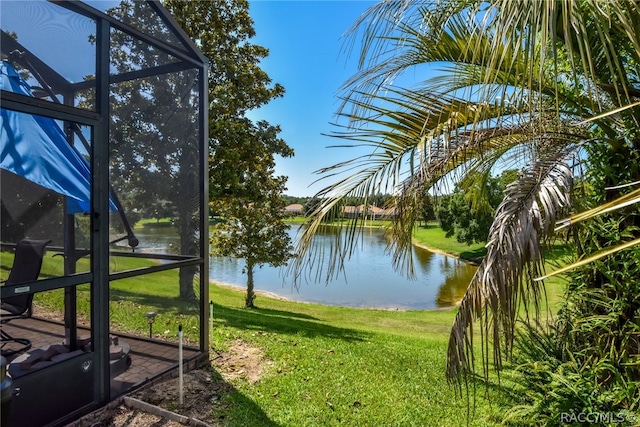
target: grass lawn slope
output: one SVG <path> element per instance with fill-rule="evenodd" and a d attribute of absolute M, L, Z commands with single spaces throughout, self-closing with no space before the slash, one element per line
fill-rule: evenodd
<path fill-rule="evenodd" d="M 444 376 L 445 360 L 449 329 L 455 315 L 455 311 L 391 311 L 341 308 L 284 301 L 261 296 L 256 301 L 258 309 L 243 309 L 243 292 L 226 287 L 214 286 L 211 291 L 214 302 L 214 325 L 212 345 L 214 352 L 224 352 L 241 340 L 247 347 L 260 349 L 263 356 L 263 369 L 259 380 L 253 381 L 242 375 L 228 377 L 235 390 L 225 398 L 230 402 L 250 400 L 256 404 L 248 406 L 229 405 L 224 415 L 225 425 L 249 426 L 258 420 L 283 426 L 324 426 L 328 425 L 361 426 L 459 426 L 467 424 L 467 405 L 464 399 L 456 397 L 454 387 L 448 384 Z M 479 387 L 475 411 L 470 420 L 470 426 L 497 425 L 500 408 L 495 402 L 491 407 Z"/>

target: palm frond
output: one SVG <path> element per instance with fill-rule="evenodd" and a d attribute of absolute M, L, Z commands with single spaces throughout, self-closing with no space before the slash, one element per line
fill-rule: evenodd
<path fill-rule="evenodd" d="M 541 281 L 559 274 L 562 274 L 577 268 L 591 263 L 606 256 L 611 255 L 634 246 L 640 245 L 640 238 L 638 238 L 610 248 L 604 249 L 581 260 L 570 264 L 562 268 L 553 271 L 540 277 L 535 278 L 536 281 Z"/>
<path fill-rule="evenodd" d="M 497 209 L 494 222 L 490 230 L 487 246 L 488 252 L 473 278 L 463 299 L 453 325 L 448 348 L 447 376 L 451 379 L 458 380 L 475 370 L 473 337 L 475 323 L 479 321 L 481 338 L 483 371 L 488 377 L 490 359 L 499 370 L 503 359 L 503 351 L 509 354 L 512 345 L 518 306 L 522 304 L 528 314 L 530 310 L 537 315 L 543 290 L 540 283 L 532 281 L 543 271 L 543 258 L 540 247 L 544 239 L 552 234 L 555 218 L 570 205 L 569 195 L 573 174 L 565 160 L 575 151 L 575 146 L 565 146 L 555 152 L 548 153 L 545 159 L 537 162 L 523 172 L 519 180 L 507 187 L 504 200 Z M 492 342 L 491 353 L 488 342 Z"/>
<path fill-rule="evenodd" d="M 455 10 L 462 14 L 454 14 L 445 20 L 440 16 L 441 8 L 430 5 L 436 9 L 422 7 L 419 27 L 411 18 L 407 22 L 394 20 L 389 30 L 392 34 L 379 36 L 375 44 L 379 46 L 372 55 L 371 64 L 362 68 L 343 84 L 342 89 L 345 94 L 339 111 L 344 112 L 349 105 L 352 115 L 359 115 L 361 106 L 375 99 L 364 95 L 384 92 L 401 75 L 417 68 L 426 64 L 437 64 L 447 76 L 442 79 L 435 78 L 420 82 L 419 91 L 423 93 L 453 93 L 466 87 L 474 98 L 492 102 L 499 95 L 504 95 L 505 85 L 514 88 L 523 85 L 522 78 L 527 76 L 527 69 L 521 68 L 530 58 L 524 56 L 527 50 L 496 42 L 492 33 L 479 31 L 465 7 L 458 11 L 461 2 L 442 2 L 451 4 L 443 8 L 451 13 Z M 400 2 L 387 2 L 396 6 L 401 7 Z M 554 81 L 545 81 L 546 86 L 552 85 Z M 449 67 L 456 68 L 454 73 L 449 72 Z M 377 50 L 385 46 L 383 53 Z M 447 25 L 446 32 L 440 27 Z M 404 2 L 420 4 L 425 2 Z"/>
<path fill-rule="evenodd" d="M 628 109 L 633 108 L 640 106 L 640 100 L 614 109 L 609 111 L 604 112 L 595 116 L 588 118 L 577 124 L 582 125 L 591 122 L 595 121 L 615 115 L 624 111 Z"/>
<path fill-rule="evenodd" d="M 609 202 L 605 203 L 583 212 L 574 215 L 558 222 L 558 226 L 555 231 L 557 231 L 603 214 L 615 211 L 640 202 L 640 188 L 639 188 L 621 196 Z"/>
<path fill-rule="evenodd" d="M 520 123 L 516 116 L 510 117 L 508 108 L 500 105 L 462 101 L 437 95 L 433 96 L 408 90 L 390 89 L 386 95 L 377 95 L 380 105 L 363 103 L 363 107 L 370 113 L 354 118 L 368 125 L 360 130 L 348 128 L 343 132 L 334 132 L 334 136 L 371 149 L 371 153 L 320 170 L 324 179 L 331 178 L 337 180 L 316 194 L 323 201 L 311 215 L 312 221 L 304 228 L 298 241 L 298 255 L 291 265 L 291 273 L 297 278 L 311 265 L 324 267 L 326 280 L 339 273 L 344 257 L 350 255 L 356 246 L 358 233 L 353 230 L 362 224 L 357 221 L 347 226 L 347 239 L 340 241 L 344 248 L 337 244 L 329 252 L 313 250 L 312 235 L 329 219 L 333 219 L 343 200 L 352 196 L 365 198 L 384 188 L 396 195 L 393 206 L 398 214 L 391 230 L 395 266 L 410 274 L 412 265 L 407 262 L 410 251 L 411 233 L 417 214 L 416 209 L 425 194 L 425 190 L 456 169 L 478 168 L 482 164 L 494 164 L 505 152 L 520 144 L 525 144 L 531 134 L 528 122 Z M 329 256 L 328 262 L 320 261 L 323 256 Z"/>

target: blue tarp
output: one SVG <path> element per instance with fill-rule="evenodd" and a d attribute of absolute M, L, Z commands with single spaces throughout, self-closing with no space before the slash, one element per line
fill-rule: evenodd
<path fill-rule="evenodd" d="M 90 208 L 90 164 L 74 147 L 69 144 L 63 131 L 53 119 L 0 108 L 0 118 L 1 168 L 23 177 L 39 185 L 52 190 L 67 197 L 67 208 L 69 213 L 89 212 Z M 9 63 L 2 61 L 0 67 L 0 89 L 33 97 L 29 86 Z M 111 210 L 117 209 L 111 200 L 110 205 Z"/>

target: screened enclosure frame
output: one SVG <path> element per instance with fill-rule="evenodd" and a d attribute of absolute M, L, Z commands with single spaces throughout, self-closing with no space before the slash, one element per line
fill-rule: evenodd
<path fill-rule="evenodd" d="M 5 90 L 0 92 L 1 108 L 12 112 L 44 117 L 85 129 L 84 136 L 77 132 L 77 137 L 90 140 L 87 156 L 90 166 L 90 211 L 85 213 L 90 224 L 89 271 L 75 272 L 73 265 L 64 271 L 74 270 L 72 274 L 42 279 L 28 284 L 28 294 L 65 288 L 66 310 L 73 329 L 76 321 L 76 288 L 89 283 L 91 290 L 90 325 L 92 341 L 91 358 L 94 367 L 91 399 L 89 403 L 83 402 L 70 413 L 50 422 L 59 425 L 104 405 L 114 398 L 110 389 L 109 349 L 110 345 L 110 283 L 122 279 L 145 276 L 154 273 L 191 267 L 199 269 L 196 286 L 199 312 L 199 352 L 206 356 L 209 346 L 209 322 L 208 181 L 208 60 L 158 1 L 150 0 L 144 2 L 179 43 L 162 40 L 136 27 L 135 23 L 126 23 L 85 3 L 77 1 L 41 0 L 95 22 L 95 75 L 73 83 L 62 75 L 3 28 L 0 43 L 3 55 L 31 72 L 40 85 L 31 97 Z M 110 128 L 112 120 L 111 101 L 113 86 L 182 72 L 195 73 L 197 77 L 189 94 L 197 105 L 193 127 L 197 130 L 193 144 L 197 153 L 197 200 L 197 246 L 194 253 L 185 255 L 135 252 L 137 241 L 134 234 L 127 231 L 126 240 L 130 243 L 131 251 L 112 250 L 110 231 L 110 213 L 115 203 L 126 227 L 128 226 L 126 215 L 111 185 L 110 172 Z M 112 62 L 111 44 L 114 30 L 135 43 L 142 43 L 151 50 L 170 57 L 174 61 L 122 72 L 116 70 Z M 110 272 L 110 260 L 112 256 L 157 260 L 154 265 L 120 271 Z M 93 108 L 83 108 L 73 105 L 75 96 L 82 91 L 93 91 Z M 1 286 L 2 300 L 18 293 L 16 287 Z M 74 242 L 66 242 L 62 251 L 77 251 Z M 11 7 L 10 2 L 3 2 L 2 9 Z M 20 292 L 25 293 L 25 286 L 21 286 Z"/>

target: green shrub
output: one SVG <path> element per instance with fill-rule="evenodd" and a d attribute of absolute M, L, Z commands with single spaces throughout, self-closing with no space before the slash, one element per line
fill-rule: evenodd
<path fill-rule="evenodd" d="M 539 324 L 524 324 L 519 331 L 515 349 L 512 369 L 505 372 L 512 383 L 517 384 L 515 394 L 519 396 L 521 401 L 507 411 L 504 422 L 510 425 L 528 425 L 545 426 L 568 425 L 604 425 L 627 426 L 636 425 L 640 420 L 637 415 L 640 408 L 640 398 L 638 382 L 629 380 L 611 358 L 602 357 L 595 352 L 589 356 L 588 352 L 576 353 L 571 352 L 572 343 L 559 321 L 552 326 L 546 327 Z"/>

